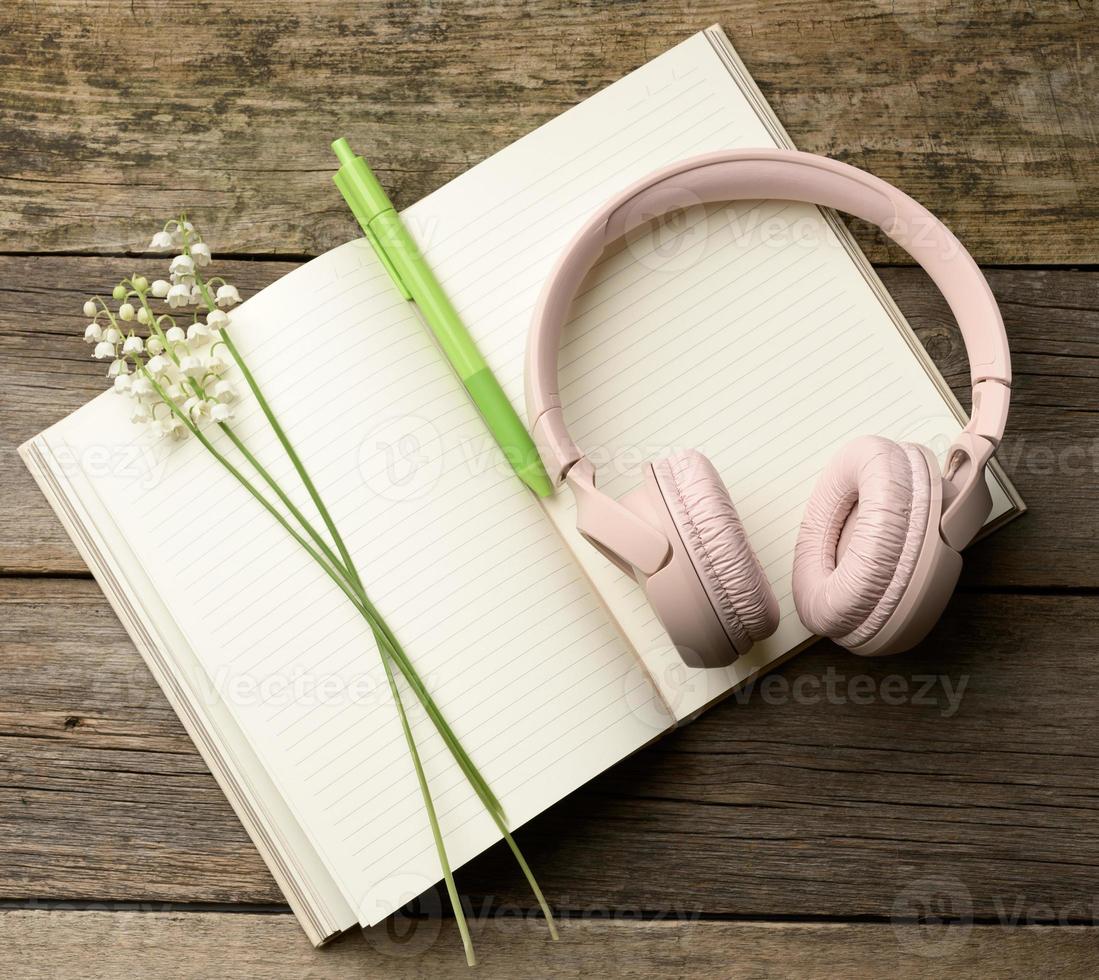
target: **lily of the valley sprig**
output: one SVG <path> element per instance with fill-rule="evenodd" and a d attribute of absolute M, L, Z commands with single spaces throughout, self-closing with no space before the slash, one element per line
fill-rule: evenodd
<path fill-rule="evenodd" d="M 166 223 L 151 239 L 152 251 L 174 251 L 165 281 L 135 274 L 116 285 L 110 294 L 116 308 L 97 295 L 83 305 L 90 322 L 83 333 L 96 358 L 109 362 L 107 373 L 117 393 L 132 401 L 131 420 L 153 426 L 166 437 L 194 437 L 323 570 L 367 623 L 375 640 L 399 718 L 469 964 L 475 962 L 469 930 L 452 874 L 430 791 L 393 669 L 402 675 L 509 846 L 544 912 L 551 935 L 558 938 L 553 916 L 523 856 L 508 829 L 503 808 L 449 726 L 399 642 L 367 595 L 357 568 L 319 492 L 231 337 L 229 310 L 242 300 L 237 289 L 219 276 L 205 276 L 213 256 L 186 215 Z M 322 521 L 325 534 L 307 518 L 232 427 L 234 410 L 238 403 L 238 389 L 225 375 L 234 368 L 276 437 Z"/>

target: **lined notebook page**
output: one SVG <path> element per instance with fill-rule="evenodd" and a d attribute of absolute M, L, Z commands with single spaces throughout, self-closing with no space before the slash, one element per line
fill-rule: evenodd
<path fill-rule="evenodd" d="M 232 314 L 234 337 L 304 458 L 360 566 L 368 590 L 405 646 L 454 729 L 518 825 L 670 726 L 648 679 L 531 494 L 492 457 L 497 454 L 467 398 L 363 241 L 337 249 L 279 281 Z M 165 444 L 130 424 L 125 400 L 108 392 L 46 434 L 55 452 L 79 461 L 209 676 L 208 696 L 225 702 L 363 923 L 376 922 L 441 877 L 417 785 L 372 637 L 343 595 L 272 519 L 193 441 Z M 405 694 L 452 862 L 458 866 L 497 839 L 497 832 L 413 697 Z M 234 425 L 287 488 L 297 484 L 255 405 L 246 400 Z"/>
<path fill-rule="evenodd" d="M 848 439 L 866 432 L 923 442 L 943 452 L 961 426 L 937 384 L 913 355 L 910 345 L 817 208 L 785 202 L 749 202 L 728 207 L 690 208 L 659 228 L 635 236 L 593 272 L 579 296 L 561 355 L 562 396 L 573 437 L 599 464 L 600 486 L 616 497 L 640 483 L 641 463 L 687 447 L 704 451 L 721 472 L 778 598 L 783 619 L 775 636 L 725 671 L 684 668 L 637 585 L 577 536 L 571 494 L 559 493 L 546 507 L 681 719 L 810 638 L 796 616 L 790 592 L 792 552 L 804 504 L 825 461 Z M 516 405 L 523 405 L 523 358 L 532 310 L 553 261 L 594 209 L 623 187 L 668 162 L 715 149 L 777 145 L 774 136 L 729 69 L 737 62 L 719 29 L 691 38 L 459 178 L 407 211 L 430 259 Z M 993 484 L 997 516 L 1011 507 L 1001 487 Z"/>

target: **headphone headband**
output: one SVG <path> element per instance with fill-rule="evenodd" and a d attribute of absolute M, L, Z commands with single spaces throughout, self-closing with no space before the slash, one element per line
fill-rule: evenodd
<path fill-rule="evenodd" d="M 841 162 L 798 151 L 779 149 L 726 150 L 699 156 L 664 167 L 623 191 L 597 212 L 574 237 L 552 271 L 535 310 L 527 354 L 525 386 L 528 418 L 545 467 L 556 484 L 583 454 L 567 433 L 559 394 L 558 359 L 561 337 L 570 305 L 580 285 L 607 246 L 645 222 L 681 207 L 684 192 L 702 204 L 747 199 L 785 199 L 833 208 L 876 225 L 923 267 L 945 298 L 958 323 L 969 359 L 973 392 L 972 418 L 965 431 L 989 441 L 994 447 L 1004 435 L 1011 382 L 1010 355 L 1000 312 L 988 285 L 972 257 L 947 227 L 913 199 L 876 176 Z"/>

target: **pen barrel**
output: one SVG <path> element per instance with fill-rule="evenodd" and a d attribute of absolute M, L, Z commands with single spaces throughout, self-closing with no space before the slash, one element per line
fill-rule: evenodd
<path fill-rule="evenodd" d="M 546 475 L 533 442 L 523 423 L 492 372 L 486 367 L 464 380 L 464 384 L 481 413 L 487 426 L 513 469 L 541 496 L 548 496 L 552 491 L 552 485 Z"/>
<path fill-rule="evenodd" d="M 370 222 L 370 230 L 375 235 L 406 288 L 413 298 L 447 358 L 463 381 L 485 370 L 486 363 L 474 344 L 463 323 L 405 225 L 393 209 L 388 209 L 375 216 Z"/>

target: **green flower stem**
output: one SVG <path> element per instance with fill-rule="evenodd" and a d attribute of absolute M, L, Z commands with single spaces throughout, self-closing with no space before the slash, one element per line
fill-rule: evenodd
<path fill-rule="evenodd" d="M 305 468 L 232 340 L 226 328 L 219 332 L 222 339 L 241 372 L 268 422 L 295 469 L 343 558 L 344 565 L 360 588 L 361 583 L 330 515 Z M 206 284 L 195 270 L 195 278 L 208 311 L 213 311 L 216 307 Z"/>
<path fill-rule="evenodd" d="M 377 626 L 386 641 L 384 648 L 398 665 L 466 777 L 474 787 L 486 807 L 504 817 L 502 807 L 451 729 L 413 667 L 410 660 L 377 610 L 370 601 L 357 575 L 352 576 L 336 556 L 323 538 L 284 492 L 273 477 L 228 425 L 219 422 L 220 428 L 241 452 L 265 482 L 270 487 L 333 566 L 342 573 L 357 597 L 356 607 L 372 627 Z"/>
<path fill-rule="evenodd" d="M 362 584 L 333 521 L 308 473 L 266 400 L 254 378 L 237 349 L 227 329 L 220 330 L 222 339 L 241 372 L 268 422 L 293 465 L 338 549 L 343 559 L 344 564 L 357 586 L 361 587 Z M 211 309 L 213 308 L 205 284 L 200 284 L 204 298 Z"/>
<path fill-rule="evenodd" d="M 437 851 L 444 875 L 447 891 L 450 898 L 463 944 L 467 964 L 471 967 L 477 963 L 464 911 L 456 887 L 447 856 L 431 795 L 399 691 L 387 658 L 383 655 L 382 660 L 388 682 L 396 704 L 409 753 L 413 763 Z M 375 629 L 375 637 L 381 646 L 381 637 Z"/>
<path fill-rule="evenodd" d="M 378 623 L 390 642 L 396 662 L 447 743 L 467 778 L 478 784 L 493 807 L 503 816 L 503 808 L 447 724 L 413 668 L 410 661 L 376 609 L 366 596 L 366 592 L 350 554 L 332 518 L 305 467 L 275 416 L 244 360 L 233 342 L 228 330 L 222 329 L 220 335 L 275 434 L 299 476 L 338 550 L 350 582 L 359 593 L 369 613 Z M 215 308 L 206 285 L 196 274 L 196 279 L 208 308 Z"/>
<path fill-rule="evenodd" d="M 276 480 L 247 447 L 228 423 L 218 422 L 218 426 L 232 442 L 306 532 L 333 566 L 339 569 L 346 577 L 346 570 L 328 544 L 286 494 Z"/>

